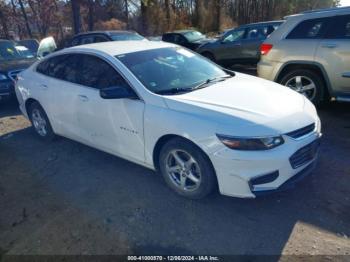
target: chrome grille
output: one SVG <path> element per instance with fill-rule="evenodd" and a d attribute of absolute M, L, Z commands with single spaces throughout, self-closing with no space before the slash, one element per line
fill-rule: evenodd
<path fill-rule="evenodd" d="M 17 70 L 9 71 L 8 76 L 11 80 L 15 81 L 17 75 L 25 69 L 19 69 L 21 70 Z"/>
<path fill-rule="evenodd" d="M 310 125 L 309 125 L 294 131 L 287 133 L 286 135 L 291 137 L 295 139 L 297 139 L 306 135 L 314 131 L 315 129 L 315 123 L 314 123 Z"/>

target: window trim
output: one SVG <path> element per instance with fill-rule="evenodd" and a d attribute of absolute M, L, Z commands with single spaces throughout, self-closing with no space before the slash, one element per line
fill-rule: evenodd
<path fill-rule="evenodd" d="M 73 52 L 66 52 L 58 54 L 51 55 L 43 60 L 38 62 L 33 69 L 34 72 L 44 76 L 58 81 L 62 81 L 62 82 L 71 84 L 90 89 L 97 91 L 95 92 L 100 92 L 100 89 L 95 88 L 79 84 L 80 83 L 75 83 L 67 81 L 63 79 L 56 78 L 39 72 L 37 70 L 38 65 L 52 58 L 64 55 L 91 55 L 101 59 L 105 62 L 109 64 L 116 72 L 120 74 L 120 75 L 128 85 L 135 93 L 138 98 L 132 100 L 139 100 L 143 102 L 144 102 L 143 98 L 132 84 L 122 72 L 115 65 L 100 54 L 95 53 L 87 50 L 82 50 L 76 51 L 76 50 Z"/>

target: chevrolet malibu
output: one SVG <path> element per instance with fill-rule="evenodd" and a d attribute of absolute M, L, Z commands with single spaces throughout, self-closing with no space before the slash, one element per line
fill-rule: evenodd
<path fill-rule="evenodd" d="M 225 70 L 203 57 L 179 46 L 163 42 L 110 42 L 74 47 L 57 52 L 36 63 L 19 75 L 16 84 L 16 92 L 21 110 L 30 120 L 38 136 L 49 142 L 58 134 L 158 171 L 162 174 L 167 185 L 180 195 L 195 199 L 204 197 L 216 188 L 224 195 L 247 198 L 253 198 L 261 194 L 286 188 L 294 184 L 314 168 L 317 156 L 321 124 L 314 106 L 303 96 L 281 85 L 254 77 Z"/>

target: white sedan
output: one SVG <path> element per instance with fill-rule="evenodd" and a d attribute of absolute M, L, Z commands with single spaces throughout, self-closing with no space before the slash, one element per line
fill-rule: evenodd
<path fill-rule="evenodd" d="M 16 84 L 16 92 L 21 110 L 31 121 L 38 136 L 46 140 L 51 140 L 58 134 L 161 172 L 168 186 L 181 195 L 190 198 L 202 198 L 218 187 L 221 194 L 236 197 L 253 198 L 264 193 L 286 188 L 291 185 L 313 169 L 317 156 L 321 124 L 314 106 L 303 96 L 281 85 L 254 77 L 225 70 L 197 54 L 178 46 L 162 42 L 109 42 L 69 48 L 48 56 L 20 74 Z"/>

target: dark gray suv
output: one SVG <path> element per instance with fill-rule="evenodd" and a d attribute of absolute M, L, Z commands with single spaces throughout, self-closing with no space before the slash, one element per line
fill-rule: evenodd
<path fill-rule="evenodd" d="M 270 22 L 264 22 L 244 25 L 231 30 L 226 31 L 219 39 L 209 42 L 200 46 L 196 51 L 214 61 L 224 66 L 229 66 L 235 64 L 256 64 L 260 58 L 260 46 L 266 38 L 280 26 L 285 21 L 272 21 Z"/>

